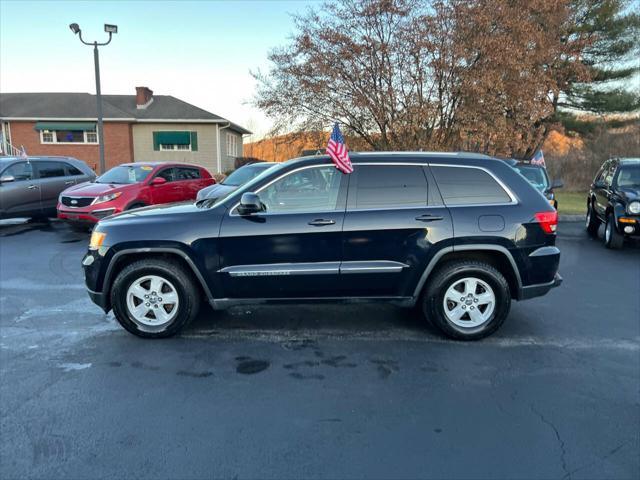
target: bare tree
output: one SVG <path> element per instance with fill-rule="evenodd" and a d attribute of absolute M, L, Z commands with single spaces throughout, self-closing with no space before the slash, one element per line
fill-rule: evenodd
<path fill-rule="evenodd" d="M 378 150 L 437 149 L 463 149 L 510 155 L 530 155 L 543 140 L 554 111 L 553 101 L 564 78 L 579 76 L 575 61 L 585 43 L 577 36 L 569 37 L 566 33 L 574 21 L 570 0 L 475 0 L 346 0 L 325 3 L 322 7 L 295 18 L 296 31 L 289 44 L 273 51 L 270 57 L 273 66 L 267 74 L 256 73 L 259 89 L 254 103 L 276 120 L 276 128 L 282 131 L 320 131 L 338 120 L 348 133 L 362 139 L 367 147 Z"/>

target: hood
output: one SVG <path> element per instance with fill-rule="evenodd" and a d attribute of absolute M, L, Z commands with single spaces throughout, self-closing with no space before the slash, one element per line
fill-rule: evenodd
<path fill-rule="evenodd" d="M 169 204 L 164 204 L 145 207 L 127 211 L 108 217 L 108 222 L 130 221 L 136 219 L 162 219 L 170 216 L 201 212 L 203 210 L 196 206 L 190 201 L 189 202 L 185 202 Z"/>
<path fill-rule="evenodd" d="M 239 186 L 235 186 L 220 184 L 215 184 L 204 188 L 199 191 L 197 195 L 196 201 L 207 199 L 216 199 L 221 197 L 237 189 Z"/>
<path fill-rule="evenodd" d="M 64 195 L 76 196 L 95 197 L 109 193 L 124 191 L 134 188 L 139 188 L 139 183 L 131 184 L 111 184 L 105 183 L 83 182 L 83 183 L 73 186 L 63 191 Z"/>
<path fill-rule="evenodd" d="M 636 201 L 640 200 L 640 188 L 622 188 L 618 190 L 620 194 L 627 202 Z"/>

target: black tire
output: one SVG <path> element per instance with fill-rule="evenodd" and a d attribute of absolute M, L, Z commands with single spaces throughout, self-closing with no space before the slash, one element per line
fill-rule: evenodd
<path fill-rule="evenodd" d="M 589 235 L 595 237 L 597 236 L 599 227 L 600 226 L 600 222 L 598 218 L 593 209 L 592 202 L 590 201 L 587 206 L 586 223 L 586 229 Z"/>
<path fill-rule="evenodd" d="M 134 203 L 130 205 L 125 209 L 126 211 L 147 206 L 146 204 L 140 202 L 138 203 Z"/>
<path fill-rule="evenodd" d="M 610 249 L 622 249 L 624 242 L 624 235 L 618 232 L 617 228 L 615 224 L 615 217 L 613 213 L 609 213 L 605 227 L 605 233 L 604 238 L 605 246 Z"/>
<path fill-rule="evenodd" d="M 511 296 L 508 283 L 504 275 L 492 266 L 480 261 L 462 260 L 445 264 L 429 281 L 422 299 L 423 313 L 429 321 L 447 336 L 453 339 L 466 341 L 477 340 L 488 336 L 495 332 L 504 322 L 509 312 L 511 303 Z M 489 314 L 489 318 L 481 325 L 467 328 L 457 325 L 450 320 L 445 313 L 445 295 L 448 289 L 460 281 L 467 278 L 480 280 L 489 286 L 495 298 L 493 312 Z M 469 313 L 463 314 L 470 319 Z M 485 306 L 485 311 L 489 307 Z"/>
<path fill-rule="evenodd" d="M 126 266 L 116 277 L 111 290 L 111 303 L 116 319 L 129 332 L 142 338 L 163 338 L 170 337 L 178 333 L 196 317 L 200 304 L 200 291 L 191 274 L 178 261 L 158 259 L 143 259 Z M 141 278 L 150 275 L 160 277 L 169 282 L 174 288 L 178 296 L 177 312 L 170 322 L 157 327 L 144 325 L 137 321 L 127 305 L 127 293 L 129 288 L 133 283 Z"/>

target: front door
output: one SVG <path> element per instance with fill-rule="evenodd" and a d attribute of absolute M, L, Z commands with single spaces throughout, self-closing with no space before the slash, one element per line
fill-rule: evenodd
<path fill-rule="evenodd" d="M 606 219 L 606 211 L 611 193 L 611 189 L 614 173 L 615 173 L 616 165 L 614 161 L 610 161 L 609 163 L 603 171 L 597 186 L 595 188 L 595 204 L 594 206 L 597 213 L 601 218 Z"/>
<path fill-rule="evenodd" d="M 431 245 L 444 239 L 453 239 L 451 218 L 447 208 L 443 205 L 428 169 L 420 165 L 360 164 L 355 166 L 349 188 L 348 202 L 343 231 L 343 261 L 341 265 L 341 282 L 345 295 L 357 297 L 404 297 L 413 295 L 413 290 L 435 251 Z"/>
<path fill-rule="evenodd" d="M 222 222 L 220 236 L 220 261 L 219 279 L 226 298 L 281 298 L 330 297 L 339 294 L 338 281 L 342 250 L 341 235 L 345 206 L 347 177 L 332 166 L 323 165 L 302 168 L 286 173 L 257 191 L 265 208 L 264 212 L 241 217 L 235 207 L 228 212 Z"/>
<path fill-rule="evenodd" d="M 178 202 L 182 200 L 180 184 L 183 182 L 176 182 L 175 168 L 169 167 L 161 170 L 149 180 L 149 186 L 151 194 L 152 204 L 162 204 Z M 166 182 L 162 184 L 152 184 L 153 178 L 160 177 L 166 180 Z"/>
<path fill-rule="evenodd" d="M 0 183 L 0 217 L 38 216 L 42 213 L 40 202 L 40 190 L 37 184 L 34 180 L 33 163 L 24 161 L 12 164 L 0 173 L 0 177 L 7 179 L 12 177 L 13 180 Z"/>

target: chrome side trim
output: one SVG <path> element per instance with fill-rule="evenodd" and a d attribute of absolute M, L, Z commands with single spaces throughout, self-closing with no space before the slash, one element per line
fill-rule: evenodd
<path fill-rule="evenodd" d="M 265 264 L 255 265 L 243 265 L 231 266 L 218 270 L 218 273 L 227 273 L 232 277 L 278 276 L 301 275 L 339 274 L 340 262 L 335 262 L 320 262 L 298 263 Z"/>
<path fill-rule="evenodd" d="M 409 266 L 400 262 L 381 260 L 375 261 L 350 261 L 342 262 L 340 266 L 340 274 L 360 274 L 383 273 L 396 273 L 400 272 L 405 268 L 409 268 Z"/>
<path fill-rule="evenodd" d="M 492 172 L 484 167 L 466 164 L 458 164 L 454 165 L 448 164 L 417 162 L 363 162 L 353 161 L 354 166 L 364 165 L 369 166 L 418 166 L 427 167 L 432 166 L 439 167 L 462 168 L 468 168 L 477 169 L 483 171 L 489 175 L 500 185 L 511 200 L 510 202 L 493 203 L 485 204 L 471 204 L 449 205 L 431 205 L 391 208 L 369 209 L 347 209 L 346 212 L 361 211 L 371 211 L 394 210 L 409 209 L 432 208 L 458 208 L 475 207 L 502 206 L 515 205 L 519 204 L 518 200 L 512 190 Z M 285 173 L 275 178 L 254 192 L 258 193 L 269 186 L 276 181 L 286 177 L 291 174 L 305 169 L 326 167 L 331 165 L 324 163 L 323 164 L 309 165 L 298 168 Z M 318 210 L 320 211 L 295 211 L 297 212 L 260 213 L 261 216 L 272 215 L 307 214 L 308 213 L 326 213 L 327 211 Z M 239 204 L 239 200 L 233 207 L 229 209 L 229 216 L 240 216 L 239 214 L 233 213 Z M 380 154 L 388 154 L 388 152 L 380 152 Z M 332 210 L 338 212 L 343 210 Z M 403 154 L 412 152 L 402 152 Z"/>

